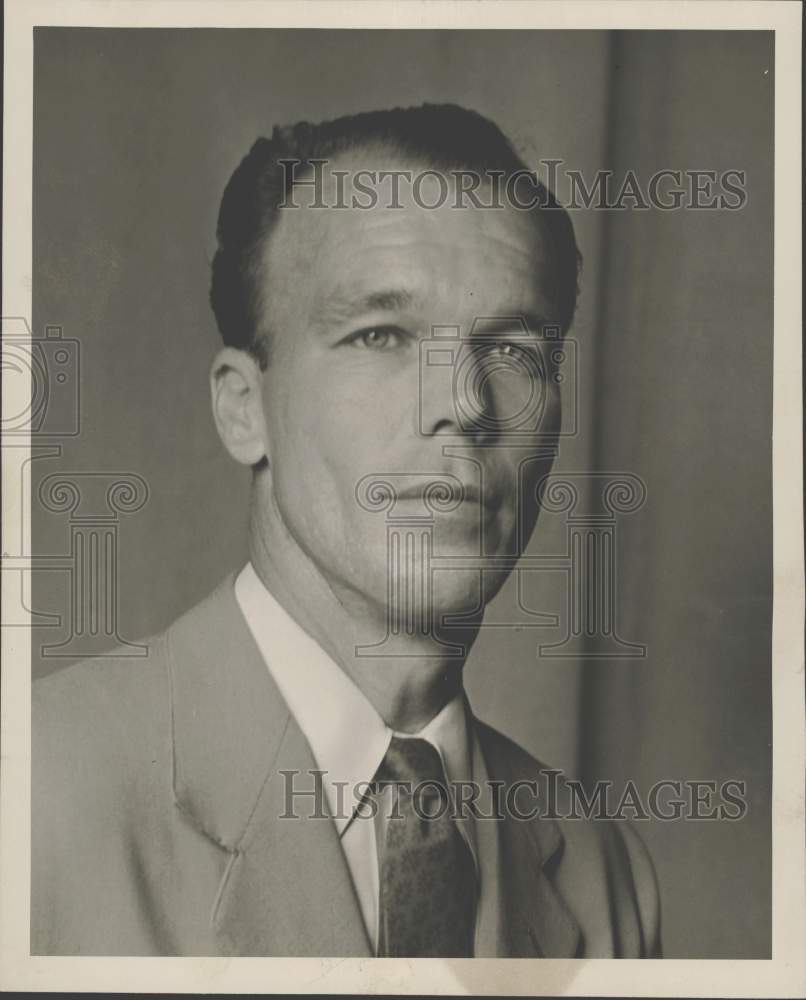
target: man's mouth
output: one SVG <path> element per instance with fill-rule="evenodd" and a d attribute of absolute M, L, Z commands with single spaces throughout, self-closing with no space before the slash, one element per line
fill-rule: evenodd
<path fill-rule="evenodd" d="M 401 501 L 416 501 L 447 510 L 466 503 L 487 506 L 489 499 L 483 500 L 481 492 L 475 483 L 463 483 L 435 477 L 431 480 L 426 480 L 420 485 L 407 487 L 396 493 L 396 500 Z"/>
<path fill-rule="evenodd" d="M 420 473 L 391 472 L 367 475 L 360 481 L 356 490 L 356 497 L 360 506 L 369 511 L 386 511 L 394 518 L 393 509 L 400 504 L 407 504 L 407 516 L 426 516 L 458 514 L 482 511 L 485 517 L 493 515 L 505 504 L 506 495 L 499 490 L 482 489 L 476 482 L 466 482 L 453 473 L 424 472 Z M 408 504 L 417 505 L 421 508 L 416 514 L 408 508 Z"/>

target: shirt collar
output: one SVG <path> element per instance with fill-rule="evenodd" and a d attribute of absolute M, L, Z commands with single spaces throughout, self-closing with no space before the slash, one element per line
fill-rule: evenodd
<path fill-rule="evenodd" d="M 372 780 L 388 748 L 392 735 L 417 736 L 430 742 L 439 750 L 448 781 L 468 781 L 473 778 L 468 707 L 463 692 L 459 691 L 422 730 L 415 734 L 396 734 L 389 728 L 360 689 L 309 634 L 290 616 L 263 584 L 249 562 L 235 580 L 236 599 L 271 674 L 310 747 L 319 769 L 323 772 L 323 784 L 339 835 L 343 835 L 350 823 L 356 803 L 353 792 L 357 785 Z"/>

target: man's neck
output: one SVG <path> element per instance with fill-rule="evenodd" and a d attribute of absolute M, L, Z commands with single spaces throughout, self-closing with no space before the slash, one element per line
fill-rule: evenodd
<path fill-rule="evenodd" d="M 392 655 L 370 656 L 357 654 L 358 647 L 366 645 L 367 638 L 385 627 L 385 611 L 361 594 L 333 584 L 296 542 L 284 522 L 265 481 L 256 480 L 253 489 L 249 544 L 251 562 L 260 580 L 280 604 L 352 679 L 388 725 L 397 731 L 414 733 L 426 725 L 461 688 L 463 664 L 478 631 L 477 627 L 455 633 L 448 644 L 425 632 L 401 638 Z M 463 655 L 456 655 L 457 648 L 465 650 Z"/>

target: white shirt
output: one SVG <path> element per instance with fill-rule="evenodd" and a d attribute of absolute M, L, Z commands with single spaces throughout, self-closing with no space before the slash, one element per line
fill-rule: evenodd
<path fill-rule="evenodd" d="M 344 851 L 370 941 L 377 952 L 379 905 L 379 872 L 375 823 L 355 816 L 353 790 L 358 783 L 372 781 L 394 735 L 419 737 L 427 740 L 439 751 L 448 782 L 473 781 L 486 782 L 486 771 L 473 726 L 471 713 L 461 690 L 418 734 L 397 734 L 389 728 L 360 689 L 307 632 L 282 607 L 261 582 L 250 562 L 237 576 L 234 592 L 243 614 L 271 674 L 310 747 L 319 770 L 324 772 L 322 779 L 330 810 Z M 481 884 L 479 913 L 485 903 L 485 872 L 477 851 L 476 824 L 471 815 L 456 822 L 473 854 Z M 490 884 L 497 883 L 497 871 L 491 873 Z"/>

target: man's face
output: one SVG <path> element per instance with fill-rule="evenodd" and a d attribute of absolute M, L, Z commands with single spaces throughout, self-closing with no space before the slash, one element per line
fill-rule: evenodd
<path fill-rule="evenodd" d="M 313 208 L 297 195 L 298 209 L 284 209 L 266 248 L 261 289 L 270 332 L 270 363 L 264 377 L 264 409 L 269 438 L 269 459 L 277 507 L 289 531 L 337 592 L 357 594 L 383 610 L 390 582 L 400 599 L 446 556 L 454 559 L 433 575 L 429 600 L 438 614 L 474 609 L 480 598 L 482 556 L 520 554 L 535 524 L 534 483 L 551 467 L 544 450 L 560 416 L 556 385 L 540 372 L 539 327 L 556 316 L 548 245 L 524 211 L 470 207 L 427 210 L 415 204 L 404 184 L 398 209 L 382 203 L 370 210 Z M 421 344 L 433 337 L 435 326 L 458 327 L 459 341 L 453 340 L 453 366 L 434 365 L 421 360 Z M 441 479 L 460 489 L 443 508 L 423 502 L 428 485 Z M 514 424 L 509 419 L 540 397 L 545 407 L 531 437 L 528 418 Z M 509 570 L 501 565 L 484 573 L 484 602 L 499 589 Z M 355 153 L 333 162 L 334 169 L 377 168 Z M 384 486 L 372 490 L 370 476 L 389 484 L 399 495 L 393 507 L 386 508 Z M 440 190 L 425 184 L 420 201 L 434 203 Z M 498 414 L 509 431 L 516 425 L 517 435 L 505 436 L 496 422 Z M 430 519 L 433 543 L 428 555 L 423 547 Z M 528 336 L 508 318 L 525 317 Z"/>

